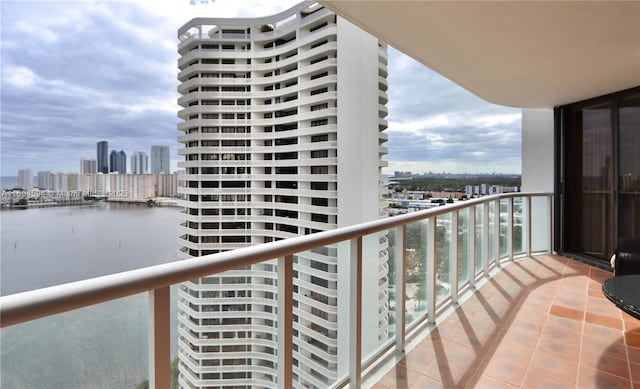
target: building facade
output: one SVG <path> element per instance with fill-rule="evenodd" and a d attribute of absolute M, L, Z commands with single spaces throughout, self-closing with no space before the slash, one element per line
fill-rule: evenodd
<path fill-rule="evenodd" d="M 109 173 L 109 160 L 108 141 L 98 141 L 97 144 L 97 171 L 101 173 L 105 174 Z"/>
<path fill-rule="evenodd" d="M 32 169 L 26 168 L 28 169 L 22 169 L 18 171 L 18 185 L 21 189 L 26 190 L 32 189 L 33 187 L 33 182 L 34 178 Z"/>
<path fill-rule="evenodd" d="M 80 173 L 83 174 L 94 174 L 98 172 L 97 165 L 97 160 L 95 159 L 85 158 L 81 158 L 80 161 Z"/>
<path fill-rule="evenodd" d="M 179 178 L 178 192 L 184 206 L 179 255 L 185 259 L 317 232 L 383 217 L 382 189 L 386 134 L 386 45 L 313 2 L 305 2 L 275 16 L 253 19 L 193 19 L 179 30 L 180 125 L 183 161 L 178 165 L 186 171 Z M 274 261 L 184 283 L 179 290 L 179 332 L 180 384 L 185 387 L 273 387 L 276 383 L 276 265 Z M 344 248 L 339 245 L 295 255 L 294 314 L 294 375 L 297 387 L 326 387 L 347 371 L 349 267 Z M 363 244 L 366 261 L 364 267 L 363 322 L 370 323 L 363 330 L 363 355 L 371 352 L 388 336 L 387 277 L 387 237 L 376 234 Z"/>
<path fill-rule="evenodd" d="M 155 174 L 164 173 L 171 173 L 170 164 L 170 150 L 168 146 L 151 146 L 151 172 Z"/>
<path fill-rule="evenodd" d="M 126 173 L 127 169 L 126 168 L 126 153 L 122 150 L 120 151 L 112 150 L 109 157 L 109 172 Z"/>
<path fill-rule="evenodd" d="M 138 174 L 143 174 L 148 172 L 148 155 L 144 152 L 137 151 L 132 154 L 131 159 L 131 173 Z"/>

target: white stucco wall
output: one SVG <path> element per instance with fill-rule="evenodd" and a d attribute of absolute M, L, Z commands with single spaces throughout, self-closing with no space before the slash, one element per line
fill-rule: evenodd
<path fill-rule="evenodd" d="M 554 188 L 554 170 L 555 166 L 554 153 L 554 116 L 553 109 L 549 108 L 542 109 L 523 109 L 522 118 L 522 192 L 553 192 Z"/>

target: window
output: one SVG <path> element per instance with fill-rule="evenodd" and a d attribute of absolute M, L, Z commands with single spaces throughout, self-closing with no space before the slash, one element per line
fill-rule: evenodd
<path fill-rule="evenodd" d="M 315 151 L 311 151 L 311 158 L 324 158 L 328 157 L 328 150 L 313 150 Z"/>

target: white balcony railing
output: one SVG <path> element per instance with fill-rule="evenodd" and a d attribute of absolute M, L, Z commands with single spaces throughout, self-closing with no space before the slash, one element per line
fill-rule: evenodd
<path fill-rule="evenodd" d="M 349 306 L 358 308 L 349 310 L 348 374 L 339 377 L 331 386 L 360 387 L 364 369 L 380 364 L 390 352 L 404 353 L 405 342 L 425 324 L 434 324 L 441 313 L 458 301 L 460 297 L 472 293 L 477 282 L 500 270 L 502 262 L 513 260 L 516 255 L 528 256 L 537 251 L 550 252 L 552 245 L 552 195 L 547 193 L 514 193 L 486 197 L 318 233 L 201 257 L 196 260 L 184 260 L 6 296 L 0 298 L 0 323 L 2 328 L 143 292 L 149 292 L 150 322 L 149 374 L 151 387 L 170 387 L 170 286 L 185 281 L 270 260 L 277 259 L 278 315 L 277 359 L 278 387 L 288 388 L 293 386 L 293 256 L 299 252 L 342 243 L 349 247 L 350 285 Z M 395 322 L 388 327 L 391 336 L 374 352 L 362 357 L 362 267 L 371 265 L 363 263 L 363 237 L 387 231 L 390 273 L 389 303 Z M 417 297 L 417 304 L 407 307 L 408 286 L 415 288 L 407 276 L 420 279 L 426 290 L 423 297 Z"/>

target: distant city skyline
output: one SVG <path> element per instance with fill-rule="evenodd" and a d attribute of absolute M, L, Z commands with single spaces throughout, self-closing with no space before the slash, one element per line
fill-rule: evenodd
<path fill-rule="evenodd" d="M 155 2 L 152 7 L 141 1 L 115 2 L 65 2 L 56 0 L 39 3 L 10 1 L 0 3 L 3 21 L 0 27 L 3 48 L 1 125 L 2 129 L 1 176 L 14 176 L 19 169 L 29 167 L 34 170 L 77 171 L 78 160 L 69 156 L 95 157 L 97 140 L 107 139 L 121 151 L 149 150 L 152 145 L 161 144 L 170 146 L 172 170 L 176 170 L 178 161 L 177 98 L 176 29 L 193 17 L 248 17 L 274 14 L 295 5 L 297 1 L 284 0 L 276 2 L 219 0 L 202 6 L 191 6 L 189 1 Z M 389 131 L 386 174 L 398 170 L 425 171 L 521 173 L 521 110 L 487 103 L 396 50 L 389 49 Z M 110 51 L 97 50 L 96 42 L 108 42 Z"/>

